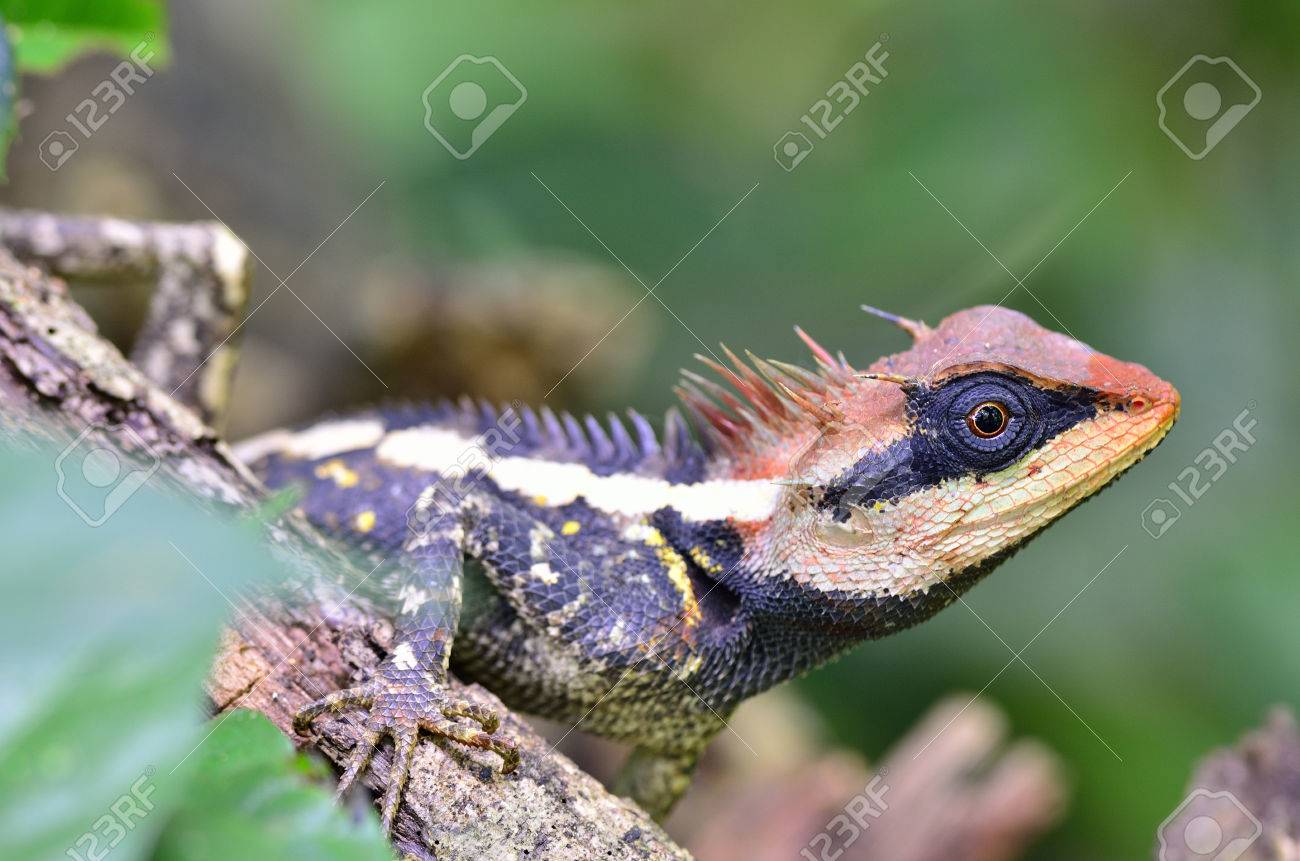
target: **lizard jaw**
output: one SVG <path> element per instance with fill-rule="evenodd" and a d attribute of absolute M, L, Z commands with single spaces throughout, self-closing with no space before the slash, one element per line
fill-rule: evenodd
<path fill-rule="evenodd" d="M 1000 487 L 991 498 L 977 502 L 954 526 L 953 532 L 968 531 L 1023 519 L 1031 526 L 1035 518 L 1029 513 L 1038 507 L 1054 519 L 1102 489 L 1158 446 L 1171 429 L 1178 415 L 1177 398 L 1171 403 L 1164 403 L 1150 409 L 1138 421 L 1123 413 L 1106 412 L 1095 420 L 1065 433 L 1029 458 L 998 475 L 986 477 L 988 485 Z"/>

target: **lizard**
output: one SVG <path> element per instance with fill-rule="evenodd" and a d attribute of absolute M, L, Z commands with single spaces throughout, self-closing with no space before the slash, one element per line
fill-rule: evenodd
<path fill-rule="evenodd" d="M 366 550 L 397 555 L 402 576 L 385 587 L 397 608 L 395 646 L 370 679 L 307 704 L 294 719 L 301 733 L 325 710 L 361 709 L 367 714 L 339 781 L 340 797 L 362 772 L 378 743 L 392 736 L 394 762 L 380 806 L 383 828 L 390 832 L 422 730 L 500 754 L 502 774 L 520 762 L 516 746 L 499 731 L 499 714 L 449 696 L 448 673 L 484 684 L 512 709 L 546 716 L 633 745 L 615 788 L 661 821 L 688 786 L 697 758 L 740 702 L 829 661 L 857 645 L 919 624 L 955 600 L 1035 535 L 1147 455 L 1169 432 L 1181 408 L 1177 390 L 1141 365 L 1110 358 L 1015 311 L 992 305 L 956 312 L 934 326 L 863 306 L 911 334 L 911 346 L 859 370 L 796 327 L 813 356 L 812 368 L 756 357 L 700 357 L 718 379 L 685 370 L 677 390 L 685 410 L 670 409 L 659 431 L 638 411 L 606 419 L 470 401 L 367 409 L 253 437 L 235 450 L 269 488 L 300 487 L 300 510 L 323 530 Z"/>

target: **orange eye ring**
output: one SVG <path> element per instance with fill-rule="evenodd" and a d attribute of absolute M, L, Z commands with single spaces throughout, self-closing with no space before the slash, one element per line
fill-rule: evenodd
<path fill-rule="evenodd" d="M 1009 413 L 1005 405 L 997 401 L 985 401 L 972 409 L 966 416 L 967 426 L 976 436 L 985 439 L 997 437 L 1005 431 L 1009 424 Z"/>

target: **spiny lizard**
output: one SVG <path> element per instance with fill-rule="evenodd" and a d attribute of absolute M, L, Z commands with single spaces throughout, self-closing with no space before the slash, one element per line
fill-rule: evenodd
<path fill-rule="evenodd" d="M 371 410 L 291 431 L 274 431 L 240 445 L 239 454 L 271 486 L 301 485 L 304 514 L 324 529 L 360 546 L 400 556 L 406 581 L 392 586 L 398 610 L 398 643 L 371 680 L 308 705 L 297 717 L 300 730 L 325 709 L 366 708 L 368 719 L 340 782 L 340 793 L 354 781 L 385 734 L 395 740 L 395 763 L 381 809 L 385 828 L 391 828 L 421 729 L 499 753 L 508 773 L 519 756 L 492 713 L 450 697 L 444 685 L 449 668 L 490 688 L 509 705 L 636 745 L 616 788 L 662 819 L 687 786 L 698 755 L 737 704 L 856 645 L 917 624 L 950 603 L 1044 527 L 1111 481 L 1157 445 L 1178 417 L 1178 392 L 1140 365 L 1117 361 L 1006 308 L 978 307 L 953 314 L 936 328 L 867 308 L 908 330 L 914 345 L 859 372 L 799 331 L 815 358 L 816 370 L 727 353 L 734 368 L 704 357 L 728 386 L 686 371 L 679 392 L 697 433 L 673 410 L 659 433 L 636 411 L 624 422 L 473 403 Z"/>

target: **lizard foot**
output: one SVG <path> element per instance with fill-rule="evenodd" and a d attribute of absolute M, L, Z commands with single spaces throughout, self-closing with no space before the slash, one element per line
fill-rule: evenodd
<path fill-rule="evenodd" d="M 442 686 L 433 685 L 423 676 L 412 678 L 412 674 L 384 664 L 370 681 L 355 687 L 335 692 L 311 703 L 295 715 L 294 726 L 299 733 L 304 732 L 313 719 L 325 711 L 337 712 L 350 707 L 369 708 L 369 713 L 339 782 L 336 797 L 341 797 L 352 785 L 368 764 L 375 749 L 385 735 L 391 735 L 394 743 L 393 763 L 381 810 L 384 832 L 389 835 L 414 757 L 418 733 L 422 729 L 473 747 L 494 751 L 502 758 L 502 774 L 513 772 L 521 760 L 515 742 L 496 733 L 500 722 L 495 710 L 450 696 Z M 460 718 L 473 722 L 476 726 L 461 722 Z"/>

